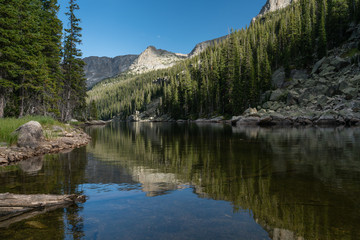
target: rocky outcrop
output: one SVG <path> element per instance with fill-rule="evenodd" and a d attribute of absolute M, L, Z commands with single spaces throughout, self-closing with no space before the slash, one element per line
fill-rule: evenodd
<path fill-rule="evenodd" d="M 284 8 L 288 6 L 298 0 L 267 0 L 267 1 L 263 7 L 262 8 L 258 16 L 256 17 L 259 17 L 265 15 L 266 13 L 276 11 L 280 9 Z"/>
<path fill-rule="evenodd" d="M 128 70 L 131 65 L 138 57 L 138 55 L 126 55 L 122 56 L 118 56 L 113 58 L 105 57 L 88 57 L 83 59 L 86 64 L 84 68 L 85 76 L 87 80 L 87 87 L 89 88 L 93 86 L 97 83 L 107 78 L 113 77 Z"/>
<path fill-rule="evenodd" d="M 279 84 L 277 89 L 264 93 L 262 97 L 263 101 L 257 108 L 257 113 L 253 114 L 251 109 L 244 112 L 243 116 L 239 116 L 234 124 L 239 126 L 246 125 L 271 126 L 284 126 L 291 125 L 295 126 L 304 125 L 331 126 L 337 125 L 360 126 L 360 66 L 355 64 L 351 65 L 349 61 L 338 56 L 331 56 L 318 61 L 314 66 L 309 76 L 305 70 L 294 70 L 291 78 L 285 83 Z M 282 70 L 274 72 L 274 76 L 278 76 Z"/>
<path fill-rule="evenodd" d="M 197 44 L 193 50 L 188 54 L 189 59 L 190 58 L 194 56 L 198 55 L 206 49 L 207 47 L 215 45 L 216 43 L 220 43 L 222 41 L 227 38 L 227 36 L 223 36 L 215 39 L 202 42 Z"/>
<path fill-rule="evenodd" d="M 18 147 L 23 147 L 34 148 L 38 147 L 40 143 L 44 138 L 43 131 L 42 127 L 40 123 L 35 121 L 31 121 L 27 123 L 18 128 L 16 131 L 18 135 L 18 141 L 17 143 Z"/>
<path fill-rule="evenodd" d="M 154 70 L 164 69 L 172 66 L 179 61 L 187 58 L 187 55 L 182 54 L 178 54 L 166 51 L 167 50 L 157 49 L 153 46 L 149 46 L 143 53 L 141 53 L 139 57 L 133 62 L 129 68 L 129 72 L 137 74 L 143 73 Z"/>

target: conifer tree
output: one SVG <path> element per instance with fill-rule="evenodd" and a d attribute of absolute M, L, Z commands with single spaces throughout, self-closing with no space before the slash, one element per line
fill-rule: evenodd
<path fill-rule="evenodd" d="M 69 28 L 65 30 L 66 34 L 65 35 L 63 57 L 63 69 L 64 73 L 63 88 L 63 94 L 62 92 L 63 99 L 61 113 L 61 118 L 63 121 L 67 121 L 71 119 L 75 111 L 80 112 L 84 110 L 86 103 L 85 104 L 86 90 L 86 85 L 83 68 L 85 64 L 81 58 L 82 54 L 78 46 L 81 42 L 81 33 L 80 20 L 75 16 L 75 12 L 79 10 L 79 6 L 76 2 L 76 0 L 69 0 L 69 11 L 65 14 L 68 16 L 69 24 Z"/>
<path fill-rule="evenodd" d="M 40 17 L 41 31 L 42 36 L 41 39 L 41 43 L 43 47 L 42 53 L 46 66 L 48 74 L 45 79 L 43 84 L 44 88 L 42 95 L 42 100 L 45 116 L 48 112 L 52 112 L 58 115 L 59 113 L 58 104 L 59 100 L 59 96 L 62 85 L 62 74 L 60 66 L 61 60 L 61 49 L 62 27 L 62 22 L 58 19 L 57 14 L 59 10 L 59 7 L 56 0 L 41 0 L 42 6 L 42 13 Z"/>
<path fill-rule="evenodd" d="M 320 2 L 319 0 L 320 7 L 319 5 L 320 10 L 320 14 L 319 29 L 319 34 L 318 53 L 318 57 L 319 59 L 327 55 L 327 45 L 326 30 L 325 26 L 326 20 L 326 2 L 325 0 L 321 0 Z"/>

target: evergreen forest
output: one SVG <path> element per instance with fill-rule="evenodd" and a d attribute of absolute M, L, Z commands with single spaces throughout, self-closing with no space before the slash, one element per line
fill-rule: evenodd
<path fill-rule="evenodd" d="M 244 29 L 234 30 L 228 35 L 226 39 L 209 47 L 199 55 L 183 61 L 171 68 L 138 75 L 125 74 L 99 83 L 88 92 L 88 101 L 96 105 L 98 116 L 103 119 L 109 119 L 115 117 L 125 118 L 130 115 L 146 109 L 146 105 L 155 99 L 159 99 L 158 114 L 167 114 L 176 119 L 195 119 L 201 117 L 210 117 L 216 115 L 231 116 L 240 114 L 250 106 L 255 107 L 259 104 L 261 95 L 271 88 L 271 77 L 273 72 L 280 67 L 284 67 L 288 78 L 292 69 L 309 69 L 318 60 L 327 55 L 328 51 L 338 46 L 348 38 L 347 29 L 360 21 L 360 0 L 299 0 L 284 9 L 269 13 L 257 19 Z"/>
<path fill-rule="evenodd" d="M 81 33 L 80 20 L 76 16 L 76 11 L 80 9 L 75 0 L 69 0 L 67 8 L 68 26 L 63 30 L 63 24 L 58 17 L 59 6 L 57 0 L 0 0 L 0 118 L 7 117 L 22 117 L 28 115 L 39 115 L 50 116 L 66 122 L 75 117 L 84 119 L 86 104 L 85 100 L 86 94 L 85 81 L 83 70 L 84 63 L 81 58 L 82 52 L 77 48 L 81 41 Z"/>

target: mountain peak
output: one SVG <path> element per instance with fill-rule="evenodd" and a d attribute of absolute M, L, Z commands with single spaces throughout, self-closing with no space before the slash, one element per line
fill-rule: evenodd
<path fill-rule="evenodd" d="M 165 50 L 159 49 L 153 46 L 148 46 L 145 51 L 140 54 L 139 56 L 130 67 L 129 70 L 133 73 L 142 73 L 154 70 L 162 69 L 167 68 L 172 66 L 177 62 L 181 60 L 186 58 L 187 55 L 183 55 L 170 52 Z"/>
<path fill-rule="evenodd" d="M 267 1 L 256 18 L 265 15 L 266 13 L 275 11 L 279 10 L 288 6 L 294 2 L 298 1 L 296 0 L 267 0 Z"/>

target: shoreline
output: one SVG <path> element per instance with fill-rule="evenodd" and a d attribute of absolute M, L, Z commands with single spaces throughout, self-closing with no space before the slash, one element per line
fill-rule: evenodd
<path fill-rule="evenodd" d="M 65 150 L 75 149 L 80 147 L 85 146 L 91 141 L 91 137 L 82 130 L 83 129 L 75 128 L 69 132 L 65 132 L 61 134 L 61 136 L 52 139 L 41 141 L 38 147 L 34 148 L 13 146 L 0 147 L 0 166 L 6 166 L 15 164 L 21 161 L 29 159 L 35 157 L 42 156 L 48 154 L 55 154 Z"/>
<path fill-rule="evenodd" d="M 275 113 L 273 114 L 260 116 L 259 114 L 252 114 L 232 117 L 232 119 L 226 119 L 222 116 L 206 119 L 205 118 L 193 120 L 189 119 L 181 119 L 177 120 L 173 119 L 160 119 L 131 121 L 123 120 L 118 120 L 124 122 L 132 122 L 143 123 L 150 122 L 161 123 L 165 122 L 176 123 L 212 123 L 229 124 L 233 126 L 239 126 L 270 127 L 274 126 L 283 127 L 296 127 L 300 126 L 327 127 L 337 127 L 341 126 L 348 127 L 356 127 L 360 126 L 360 119 L 352 116 L 335 116 L 331 115 L 315 116 L 314 117 L 308 116 L 291 117 L 291 116 L 286 117 L 279 114 Z"/>

